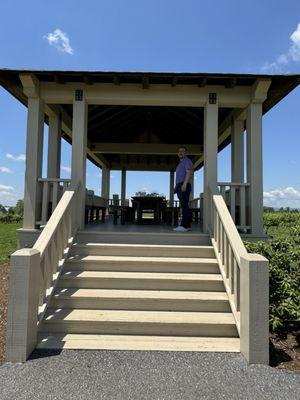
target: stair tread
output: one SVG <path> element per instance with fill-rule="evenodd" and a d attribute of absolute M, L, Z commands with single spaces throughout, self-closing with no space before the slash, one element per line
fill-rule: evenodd
<path fill-rule="evenodd" d="M 101 248 L 106 247 L 116 247 L 123 248 L 127 247 L 132 248 L 152 248 L 150 249 L 157 248 L 180 249 L 184 250 L 193 249 L 193 250 L 197 249 L 201 250 L 202 249 L 206 249 L 213 250 L 213 246 L 199 245 L 201 246 L 189 245 L 171 245 L 163 244 L 165 245 L 147 244 L 138 244 L 110 243 L 96 243 L 92 242 L 88 243 L 83 243 L 77 242 L 72 244 L 74 248 L 83 247 L 97 247 Z"/>
<path fill-rule="evenodd" d="M 78 256 L 69 256 L 66 262 L 76 262 L 74 263 L 83 262 L 101 262 L 101 264 L 108 262 L 114 261 L 119 262 L 151 262 L 169 263 L 181 264 L 186 263 L 186 264 L 193 263 L 208 263 L 214 265 L 218 264 L 216 258 L 211 258 L 191 257 L 185 258 L 184 261 L 180 258 L 176 257 L 156 257 L 148 256 L 150 257 L 144 256 L 116 256 L 98 255 L 100 256 L 94 255 L 80 255 Z"/>
<path fill-rule="evenodd" d="M 232 313 L 226 313 L 200 312 L 158 311 L 106 310 L 80 309 L 48 309 L 48 310 L 45 316 L 44 323 L 70 322 L 74 321 L 79 322 L 94 322 L 98 323 L 105 322 L 130 323 L 150 323 L 165 324 L 169 323 L 174 324 L 217 324 L 221 325 L 226 324 L 235 325 L 235 322 Z"/>
<path fill-rule="evenodd" d="M 197 273 L 199 274 L 191 273 L 168 273 L 146 272 L 140 272 L 100 271 L 81 271 L 68 269 L 63 271 L 61 276 L 61 280 L 66 279 L 82 279 L 86 278 L 105 279 L 111 278 L 120 279 L 134 279 L 139 280 L 143 279 L 156 280 L 171 280 L 194 281 L 218 281 L 223 282 L 221 274 L 207 274 Z"/>
<path fill-rule="evenodd" d="M 184 299 L 189 300 L 205 300 L 228 301 L 228 298 L 226 292 L 212 292 L 180 291 L 158 290 L 135 290 L 113 289 L 102 289 L 66 288 L 68 289 L 61 288 L 55 290 L 54 298 L 61 298 L 65 299 L 72 298 L 128 298 L 138 299 L 140 298 L 159 299 L 182 300 Z"/>
<path fill-rule="evenodd" d="M 126 335 L 108 335 L 86 334 L 71 334 L 49 333 L 43 333 L 38 335 L 38 343 L 37 348 L 68 349 L 80 349 L 107 350 L 111 349 L 116 350 L 146 350 L 169 351 L 210 351 L 233 352 L 240 352 L 240 339 L 228 337 L 196 337 L 174 336 Z"/>

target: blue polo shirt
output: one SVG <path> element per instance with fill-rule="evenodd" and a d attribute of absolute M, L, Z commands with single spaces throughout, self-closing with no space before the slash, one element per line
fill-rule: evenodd
<path fill-rule="evenodd" d="M 189 170 L 193 170 L 193 164 L 191 160 L 191 159 L 186 156 L 178 163 L 176 170 L 176 184 L 180 182 L 184 182 L 185 177 L 186 175 L 186 171 Z"/>

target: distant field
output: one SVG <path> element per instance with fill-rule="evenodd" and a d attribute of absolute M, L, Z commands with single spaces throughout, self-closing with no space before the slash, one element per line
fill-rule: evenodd
<path fill-rule="evenodd" d="M 16 229 L 20 228 L 21 227 L 21 223 L 15 223 L 17 222 L 9 223 L 1 223 L 0 221 L 0 265 L 5 263 L 8 262 L 9 256 L 17 247 L 17 242 Z"/>

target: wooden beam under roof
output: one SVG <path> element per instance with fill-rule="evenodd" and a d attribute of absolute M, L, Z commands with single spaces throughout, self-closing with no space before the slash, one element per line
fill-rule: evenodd
<path fill-rule="evenodd" d="M 109 154 L 134 154 L 138 155 L 142 154 L 149 155 L 175 155 L 178 153 L 178 149 L 181 144 L 148 143 L 104 143 L 94 142 L 89 144 L 94 153 Z M 187 153 L 191 155 L 202 155 L 203 151 L 203 146 L 199 144 L 186 144 L 187 149 Z"/>
<path fill-rule="evenodd" d="M 61 75 L 57 74 L 54 74 L 53 78 L 54 78 L 55 83 L 60 84 L 65 84 L 66 82 L 65 78 Z"/>

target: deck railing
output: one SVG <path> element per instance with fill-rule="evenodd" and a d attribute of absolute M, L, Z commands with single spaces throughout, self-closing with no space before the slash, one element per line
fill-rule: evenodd
<path fill-rule="evenodd" d="M 241 351 L 250 363 L 262 363 L 267 364 L 269 359 L 268 344 L 268 295 L 269 291 L 268 272 L 268 260 L 260 255 L 248 253 L 244 245 L 223 197 L 218 190 L 210 193 L 212 215 L 210 233 L 213 245 L 232 311 L 240 337 L 241 345 Z"/>
<path fill-rule="evenodd" d="M 247 183 L 225 182 L 219 182 L 218 185 L 221 194 L 230 212 L 232 218 L 237 228 L 241 231 L 247 232 L 252 228 L 248 223 L 247 213 L 248 209 L 248 192 L 251 185 Z"/>
<path fill-rule="evenodd" d="M 68 186 L 58 204 L 33 247 L 29 249 L 23 248 L 12 254 L 10 262 L 10 283 L 8 309 L 7 334 L 7 360 L 15 362 L 25 362 L 30 352 L 36 347 L 38 326 L 44 315 L 59 278 L 67 254 L 77 230 L 76 208 L 78 192 L 78 186 L 73 189 Z"/>

